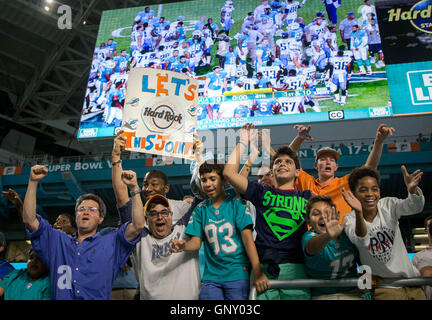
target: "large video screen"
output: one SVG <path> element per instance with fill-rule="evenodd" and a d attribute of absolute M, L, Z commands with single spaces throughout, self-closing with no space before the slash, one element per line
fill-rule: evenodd
<path fill-rule="evenodd" d="M 214 0 L 195 0 L 106 11 L 102 15 L 83 108 L 78 138 L 113 136 L 121 125 L 122 111 L 126 104 L 125 95 L 129 70 L 136 68 L 157 68 L 185 73 L 199 80 L 198 130 L 235 127 L 239 127 L 248 121 L 260 126 L 393 116 L 392 109 L 376 11 L 372 1 L 357 0 L 329 1 L 307 0 L 300 1 L 288 0 L 283 1 L 237 0 L 232 1 Z"/>

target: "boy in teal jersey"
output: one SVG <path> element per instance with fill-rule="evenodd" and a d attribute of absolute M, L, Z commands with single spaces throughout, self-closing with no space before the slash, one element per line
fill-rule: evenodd
<path fill-rule="evenodd" d="M 198 204 L 192 214 L 185 233 L 192 237 L 187 243 L 183 240 L 173 240 L 171 250 L 172 252 L 191 251 L 199 250 L 204 241 L 205 266 L 199 300 L 215 299 L 220 300 L 247 300 L 250 286 L 249 277 L 249 261 L 252 267 L 254 275 L 253 282 L 259 292 L 266 290 L 269 285 L 268 279 L 262 271 L 255 245 L 252 236 L 253 221 L 245 202 L 235 196 L 226 194 L 224 190 L 225 180 L 223 176 L 223 165 L 204 162 L 199 169 L 203 191 L 207 194 L 209 198 Z"/>
<path fill-rule="evenodd" d="M 340 225 L 339 220 L 339 212 L 336 212 L 336 207 L 329 196 L 319 195 L 310 198 L 306 207 L 307 220 L 311 228 L 302 236 L 302 247 L 305 257 L 306 273 L 312 278 L 330 280 L 344 278 L 358 278 L 357 271 L 358 251 L 355 246 L 351 243 L 344 231 L 345 219 Z M 323 300 L 363 300 L 365 295 L 357 289 L 349 287 L 317 287 L 311 289 L 312 299 Z"/>

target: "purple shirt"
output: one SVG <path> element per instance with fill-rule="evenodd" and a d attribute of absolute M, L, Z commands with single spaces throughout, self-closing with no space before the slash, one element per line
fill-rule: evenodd
<path fill-rule="evenodd" d="M 26 229 L 32 243 L 33 248 L 39 257 L 50 269 L 51 286 L 51 295 L 53 300 L 109 300 L 112 289 L 112 285 L 118 273 L 126 262 L 140 236 L 130 242 L 125 238 L 125 231 L 128 223 L 123 224 L 117 231 L 103 234 L 98 233 L 85 239 L 80 244 L 76 239 L 76 233 L 71 236 L 61 231 L 53 229 L 49 223 L 40 216 L 36 215 L 40 223 L 39 228 L 33 233 Z"/>

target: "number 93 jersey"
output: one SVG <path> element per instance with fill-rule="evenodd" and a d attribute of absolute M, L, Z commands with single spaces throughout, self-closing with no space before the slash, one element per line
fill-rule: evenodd
<path fill-rule="evenodd" d="M 227 195 L 226 199 L 222 203 L 219 208 L 215 209 L 212 204 L 210 199 L 205 200 L 196 206 L 192 214 L 188 225 L 185 232 L 187 235 L 200 237 L 203 242 L 204 247 L 205 263 L 203 278 L 202 280 L 221 281 L 232 281 L 249 279 L 249 275 L 248 271 L 249 261 L 242 240 L 241 233 L 245 228 L 253 226 L 253 221 L 245 201 L 238 198 L 233 195 Z"/>

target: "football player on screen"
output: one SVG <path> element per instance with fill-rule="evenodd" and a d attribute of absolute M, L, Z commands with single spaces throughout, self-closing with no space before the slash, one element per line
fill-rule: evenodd
<path fill-rule="evenodd" d="M 330 66 L 330 72 L 331 82 L 330 87 L 335 97 L 334 101 L 343 105 L 346 103 L 347 92 L 348 70 L 348 66 L 351 61 L 350 57 L 344 55 L 344 51 L 339 50 L 335 57 L 331 57 L 329 62 Z M 341 90 L 341 94 L 339 94 L 339 90 Z"/>
<path fill-rule="evenodd" d="M 368 55 L 368 36 L 365 30 L 360 29 L 358 25 L 353 25 L 351 35 L 351 40 L 350 49 L 352 50 L 355 59 L 359 67 L 359 71 L 363 76 L 366 72 L 363 62 L 363 60 L 365 64 L 367 69 L 367 74 L 370 75 L 372 74 L 371 64 Z"/>

